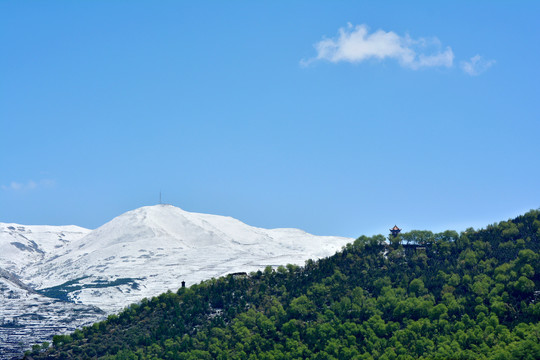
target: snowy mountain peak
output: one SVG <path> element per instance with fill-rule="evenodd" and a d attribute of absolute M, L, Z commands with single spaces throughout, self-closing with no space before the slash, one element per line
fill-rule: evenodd
<path fill-rule="evenodd" d="M 216 247 L 230 245 L 230 241 L 234 241 L 238 244 L 243 243 L 247 244 L 252 243 L 253 228 L 233 218 L 229 217 L 188 212 L 171 205 L 155 205 L 142 207 L 125 213 L 115 218 L 78 241 L 71 244 L 68 252 L 82 253 L 80 252 L 98 251 L 102 252 L 106 248 L 129 247 L 124 252 L 138 246 L 137 250 L 156 247 L 183 249 L 189 248 L 211 246 Z M 116 253 L 117 249 L 111 253 Z"/>

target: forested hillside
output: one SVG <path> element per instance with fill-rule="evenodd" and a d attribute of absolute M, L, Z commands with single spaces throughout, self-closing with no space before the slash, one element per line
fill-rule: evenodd
<path fill-rule="evenodd" d="M 382 236 L 361 237 L 334 256 L 317 261 L 308 261 L 303 268 L 291 265 L 244 275 L 231 275 L 167 293 L 132 305 L 119 314 L 67 336 L 55 336 L 52 344 L 36 345 L 28 357 L 42 359 L 301 359 L 540 359 L 540 211 L 531 211 L 511 221 L 504 221 L 479 231 L 468 230 L 461 234 L 451 231 L 434 234 L 428 231 L 413 231 L 388 239 Z"/>

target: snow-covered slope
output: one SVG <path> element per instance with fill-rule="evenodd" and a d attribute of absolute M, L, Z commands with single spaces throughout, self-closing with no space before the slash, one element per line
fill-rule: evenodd
<path fill-rule="evenodd" d="M 97 308 L 91 306 L 76 304 L 49 298 L 38 293 L 22 281 L 20 274 L 34 267 L 38 262 L 45 261 L 55 256 L 65 246 L 74 240 L 80 239 L 91 231 L 77 226 L 31 226 L 8 223 L 0 223 L 0 360 L 9 359 L 21 355 L 30 345 L 51 340 L 52 335 L 59 333 L 66 333 L 104 318 L 104 312 Z"/>
<path fill-rule="evenodd" d="M 171 205 L 156 205 L 129 211 L 83 237 L 72 241 L 59 249 L 53 257 L 44 258 L 35 266 L 27 268 L 22 274 L 24 281 L 35 288 L 55 293 L 66 292 L 69 298 L 80 303 L 97 306 L 108 312 L 113 312 L 145 297 L 154 296 L 169 289 L 178 290 L 183 279 L 189 285 L 214 277 L 240 271 L 248 272 L 263 268 L 268 265 L 303 264 L 306 259 L 329 256 L 353 239 L 348 238 L 312 235 L 297 229 L 263 229 L 250 226 L 230 217 L 187 212 Z"/>
<path fill-rule="evenodd" d="M 29 289 L 7 273 L 0 270 L 0 359 L 10 359 L 21 355 L 29 346 L 51 340 L 52 335 L 71 332 L 76 329 L 104 319 L 105 315 L 100 309 L 86 305 L 76 304 L 49 298 L 41 295 Z"/>
<path fill-rule="evenodd" d="M 90 232 L 90 230 L 75 226 L 40 226 L 38 225 L 30 226 L 8 223 L 0 223 L 0 267 L 13 273 L 18 274 L 24 269 L 42 260 L 46 259 L 50 255 L 57 252 L 61 248 L 72 241 L 81 238 Z"/>

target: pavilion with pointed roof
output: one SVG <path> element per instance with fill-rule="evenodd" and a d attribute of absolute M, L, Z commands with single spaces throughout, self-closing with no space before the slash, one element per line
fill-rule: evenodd
<path fill-rule="evenodd" d="M 401 231 L 403 229 L 398 228 L 396 224 L 392 229 L 390 229 L 391 234 L 393 237 L 397 237 L 397 236 Z"/>

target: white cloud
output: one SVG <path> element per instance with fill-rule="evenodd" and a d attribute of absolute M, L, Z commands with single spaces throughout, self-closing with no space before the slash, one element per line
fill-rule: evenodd
<path fill-rule="evenodd" d="M 55 185 L 55 181 L 50 179 L 43 179 L 38 182 L 31 180 L 27 181 L 26 183 L 13 181 L 8 185 L 1 185 L 1 188 L 6 191 L 26 191 L 33 190 L 37 188 L 49 188 Z"/>
<path fill-rule="evenodd" d="M 22 183 L 12 182 L 7 186 L 6 185 L 2 185 L 2 189 L 5 190 L 15 190 L 15 191 L 19 190 L 24 186 Z"/>
<path fill-rule="evenodd" d="M 488 60 L 484 59 L 479 55 L 475 55 L 468 61 L 461 61 L 461 67 L 464 72 L 472 76 L 476 76 L 484 72 L 490 68 L 495 62 L 495 60 Z"/>
<path fill-rule="evenodd" d="M 440 41 L 436 38 L 427 39 L 425 38 L 413 39 L 408 36 L 401 36 L 391 31 L 378 30 L 370 34 L 366 25 L 353 26 L 350 22 L 346 28 L 340 28 L 337 38 L 324 39 L 314 45 L 318 55 L 310 59 L 301 61 L 301 65 L 308 65 L 314 61 L 323 60 L 335 63 L 342 62 L 358 63 L 370 59 L 382 60 L 388 58 L 397 60 L 402 66 L 414 69 L 426 67 L 452 67 L 454 56 L 452 49 L 448 46 L 442 51 Z"/>

